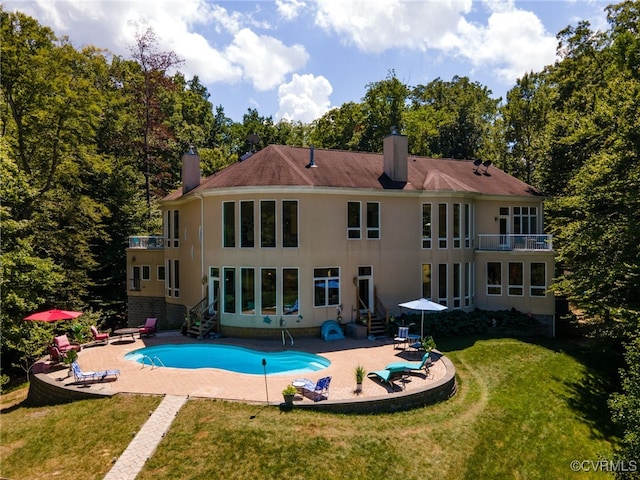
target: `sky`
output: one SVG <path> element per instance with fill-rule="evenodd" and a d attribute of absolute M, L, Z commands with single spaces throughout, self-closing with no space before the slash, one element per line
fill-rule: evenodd
<path fill-rule="evenodd" d="M 158 37 L 158 51 L 174 51 L 183 62 L 179 69 L 189 80 L 196 74 L 210 94 L 209 101 L 215 106 L 221 105 L 233 121 L 240 122 L 248 109 L 256 109 L 262 117 L 308 123 L 346 102 L 360 102 L 366 93 L 367 85 L 385 79 L 392 70 L 398 79 L 409 86 L 424 85 L 438 78 L 448 82 L 455 76 L 465 76 L 491 90 L 493 98 L 505 98 L 507 92 L 524 73 L 541 69 L 554 62 L 558 31 L 584 20 L 589 21 L 593 30 L 607 30 L 605 6 L 616 1 L 580 0 L 285 0 L 260 1 L 242 0 L 217 2 L 204 0 L 5 0 L 4 11 L 18 10 L 37 19 L 41 25 L 50 27 L 59 37 L 66 36 L 76 48 L 92 45 L 131 59 L 130 47 L 135 44 L 135 34 L 151 27 Z"/>

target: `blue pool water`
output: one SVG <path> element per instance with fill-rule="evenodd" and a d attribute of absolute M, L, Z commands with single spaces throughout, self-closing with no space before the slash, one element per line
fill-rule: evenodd
<path fill-rule="evenodd" d="M 224 345 L 178 344 L 168 344 L 139 349 L 126 354 L 125 359 L 135 361 L 149 365 L 152 358 L 159 365 L 158 358 L 165 367 L 170 367 L 190 369 L 203 368 L 217 368 L 240 373 L 261 375 L 265 374 L 265 368 L 262 364 L 262 360 L 266 359 L 266 374 L 289 373 L 303 373 L 321 370 L 329 366 L 331 362 L 324 357 L 309 353 L 294 351 L 272 352 L 263 352 L 235 346 Z"/>

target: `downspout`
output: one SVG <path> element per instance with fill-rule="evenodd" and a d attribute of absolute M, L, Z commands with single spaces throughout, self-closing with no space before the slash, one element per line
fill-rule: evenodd
<path fill-rule="evenodd" d="M 208 276 L 205 276 L 204 255 L 204 240 L 205 236 L 204 227 L 204 219 L 203 200 L 203 196 L 200 194 L 195 194 L 200 201 L 200 239 L 199 237 L 200 245 L 201 271 L 200 279 L 205 279 L 206 277 L 207 282 L 201 282 L 201 294 L 200 298 L 204 298 L 204 295 L 208 295 L 207 291 L 206 291 L 208 283 Z"/>

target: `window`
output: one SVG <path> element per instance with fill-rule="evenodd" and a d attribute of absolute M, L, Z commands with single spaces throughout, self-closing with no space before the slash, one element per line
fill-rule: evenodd
<path fill-rule="evenodd" d="M 173 246 L 177 248 L 179 245 L 179 210 L 174 210 L 173 213 Z"/>
<path fill-rule="evenodd" d="M 471 290 L 471 264 L 468 262 L 465 263 L 464 282 L 464 304 L 466 307 L 470 306 Z"/>
<path fill-rule="evenodd" d="M 447 248 L 447 204 L 441 203 L 438 206 L 438 217 L 439 221 L 438 230 L 438 248 Z"/>
<path fill-rule="evenodd" d="M 131 283 L 130 290 L 132 290 L 139 291 L 141 288 L 140 284 L 141 276 L 141 268 L 138 266 L 133 266 L 132 269 Z"/>
<path fill-rule="evenodd" d="M 340 304 L 340 287 L 339 268 L 336 267 L 332 268 L 318 268 L 314 269 L 314 307 L 331 306 L 336 306 Z"/>
<path fill-rule="evenodd" d="M 502 295 L 501 272 L 501 262 L 487 262 L 487 295 Z"/>
<path fill-rule="evenodd" d="M 473 235 L 472 227 L 473 223 L 472 214 L 472 204 L 465 204 L 464 224 L 465 238 L 465 248 L 471 248 L 473 245 L 472 241 Z"/>
<path fill-rule="evenodd" d="M 179 260 L 172 260 L 170 259 L 166 261 L 166 273 L 165 284 L 168 297 L 172 297 L 178 298 L 179 296 L 180 283 L 179 268 Z"/>
<path fill-rule="evenodd" d="M 272 268 L 263 268 L 261 271 L 261 315 L 276 315 L 276 296 L 277 274 L 276 269 Z"/>
<path fill-rule="evenodd" d="M 260 201 L 260 246 L 263 248 L 271 248 L 276 247 L 276 202 L 271 200 Z"/>
<path fill-rule="evenodd" d="M 240 246 L 243 248 L 252 248 L 255 246 L 254 233 L 254 201 L 240 201 Z"/>
<path fill-rule="evenodd" d="M 514 234 L 537 234 L 537 207 L 513 207 L 513 214 Z"/>
<path fill-rule="evenodd" d="M 523 284 L 523 264 L 519 262 L 509 262 L 508 266 L 509 270 L 509 274 L 508 295 L 513 296 L 523 296 L 524 291 Z"/>
<path fill-rule="evenodd" d="M 380 204 L 376 202 L 369 202 L 366 204 L 367 238 L 370 239 L 380 239 Z"/>
<path fill-rule="evenodd" d="M 223 247 L 227 247 L 230 248 L 235 247 L 235 206 L 234 202 L 223 202 Z"/>
<path fill-rule="evenodd" d="M 531 285 L 530 290 L 530 294 L 532 297 L 537 296 L 546 296 L 546 263 L 541 263 L 536 262 L 531 264 L 530 281 Z"/>
<path fill-rule="evenodd" d="M 431 264 L 422 264 L 422 294 L 423 298 L 428 299 L 432 299 L 432 271 Z"/>
<path fill-rule="evenodd" d="M 179 260 L 174 260 L 174 266 L 173 270 L 174 276 L 174 297 L 177 298 L 179 297 L 180 283 L 180 275 Z"/>
<path fill-rule="evenodd" d="M 223 283 L 224 293 L 223 291 L 224 300 L 223 307 L 225 313 L 236 313 L 236 308 L 235 295 L 236 297 L 235 286 L 236 281 L 235 278 L 235 268 L 223 268 L 223 276 L 224 278 Z"/>
<path fill-rule="evenodd" d="M 460 308 L 461 304 L 461 263 L 453 263 L 453 308 Z"/>
<path fill-rule="evenodd" d="M 454 248 L 461 248 L 461 230 L 462 226 L 461 224 L 462 220 L 461 211 L 461 204 L 455 203 L 453 206 L 453 236 Z"/>
<path fill-rule="evenodd" d="M 165 285 L 168 298 L 169 297 L 171 297 L 173 292 L 172 289 L 172 262 L 171 260 L 167 260 L 166 267 L 166 276 Z"/>
<path fill-rule="evenodd" d="M 150 281 L 150 266 L 148 265 L 143 265 L 142 268 L 142 280 Z"/>
<path fill-rule="evenodd" d="M 361 206 L 360 202 L 348 202 L 348 239 L 361 239 Z"/>
<path fill-rule="evenodd" d="M 298 247 L 298 203 L 294 200 L 286 200 L 282 202 L 282 208 L 283 212 L 282 237 L 283 247 Z"/>
<path fill-rule="evenodd" d="M 439 264 L 438 277 L 438 289 L 439 293 L 438 298 L 438 302 L 446 307 L 448 304 L 447 290 L 448 276 L 448 268 L 447 264 Z"/>
<path fill-rule="evenodd" d="M 166 210 L 165 223 L 165 236 L 166 240 L 165 243 L 167 247 L 171 247 L 172 245 L 172 235 L 173 231 L 171 227 L 172 212 L 169 209 L 167 212 Z"/>
<path fill-rule="evenodd" d="M 300 310 L 299 299 L 299 277 L 297 268 L 283 268 L 282 273 L 282 295 L 283 315 L 298 315 Z"/>
<path fill-rule="evenodd" d="M 422 248 L 431 248 L 432 244 L 432 204 L 422 204 Z M 430 297 L 424 297 L 427 298 L 432 298 Z"/>
<path fill-rule="evenodd" d="M 255 269 L 251 268 L 241 268 L 241 313 L 254 315 L 256 311 L 255 308 Z"/>
<path fill-rule="evenodd" d="M 158 265 L 157 268 L 157 280 L 160 281 L 165 281 L 165 266 L 163 265 Z"/>

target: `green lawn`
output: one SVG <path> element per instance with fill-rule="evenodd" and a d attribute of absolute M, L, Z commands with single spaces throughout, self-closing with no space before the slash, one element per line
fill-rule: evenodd
<path fill-rule="evenodd" d="M 592 472 L 572 473 L 570 461 L 611 458 L 617 440 L 608 419 L 605 401 L 612 387 L 608 379 L 615 371 L 615 358 L 595 348 L 573 347 L 558 341 L 529 342 L 512 339 L 465 338 L 438 342 L 438 347 L 448 355 L 457 367 L 459 384 L 458 394 L 447 402 L 407 412 L 381 415 L 337 415 L 303 411 L 282 412 L 278 409 L 192 398 L 179 412 L 172 427 L 142 471 L 138 479 L 215 479 L 260 479 L 359 478 L 376 479 L 593 478 L 606 476 Z M 0 478 L 51 478 L 56 472 L 64 478 L 101 479 L 111 466 L 112 459 L 122 451 L 159 399 L 151 397 L 126 397 L 77 402 L 72 405 L 45 408 L 5 407 L 2 413 Z"/>

